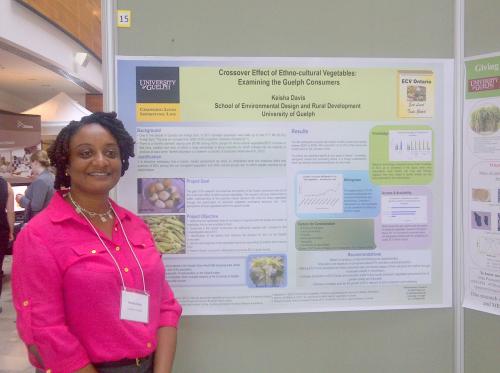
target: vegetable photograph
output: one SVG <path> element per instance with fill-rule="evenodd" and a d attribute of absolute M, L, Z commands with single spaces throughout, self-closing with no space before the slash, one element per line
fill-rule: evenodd
<path fill-rule="evenodd" d="M 163 254 L 185 254 L 186 250 L 185 239 L 185 218 L 181 215 L 171 216 L 144 216 L 143 219 L 148 225 L 152 233 L 159 251 Z"/>

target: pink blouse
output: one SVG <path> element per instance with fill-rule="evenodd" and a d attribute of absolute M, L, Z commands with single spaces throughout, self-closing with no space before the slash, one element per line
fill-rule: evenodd
<path fill-rule="evenodd" d="M 41 361 L 30 353 L 30 362 L 39 368 L 63 373 L 75 371 L 90 363 L 107 362 L 128 358 L 144 357 L 154 352 L 157 342 L 157 328 L 164 326 L 177 327 L 182 310 L 166 281 L 163 263 L 147 226 L 139 217 L 113 203 L 131 244 L 144 272 L 146 288 L 149 294 L 149 324 L 120 320 L 120 304 L 122 284 L 116 265 L 86 220 L 76 212 L 63 198 L 60 191 L 53 197 L 48 207 L 29 222 L 18 235 L 14 247 L 12 275 L 12 284 L 14 304 L 17 314 L 17 328 L 20 336 L 27 346 L 33 345 L 37 346 Z M 126 241 L 119 224 L 115 219 L 112 240 L 100 232 L 100 235 L 119 265 L 127 288 L 144 289 L 139 267 Z"/>

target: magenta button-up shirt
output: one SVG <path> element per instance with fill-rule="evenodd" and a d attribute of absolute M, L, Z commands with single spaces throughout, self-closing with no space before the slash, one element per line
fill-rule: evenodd
<path fill-rule="evenodd" d="M 34 366 L 57 373 L 73 372 L 91 363 L 115 361 L 126 358 L 144 357 L 154 352 L 157 342 L 157 328 L 164 326 L 176 327 L 182 311 L 165 279 L 164 267 L 151 234 L 145 223 L 135 215 L 113 203 L 131 244 L 144 272 L 146 287 L 149 294 L 149 324 L 120 320 L 120 304 L 122 284 L 118 271 L 112 259 L 86 220 L 75 212 L 72 206 L 63 199 L 61 192 L 56 192 L 48 207 L 29 222 L 18 235 L 14 247 L 12 281 L 14 305 L 17 312 L 17 327 L 20 336 L 27 346 L 36 345 L 41 361 L 30 352 L 30 360 Z M 127 288 L 142 289 L 143 285 L 140 270 L 127 243 L 119 224 L 115 219 L 112 238 L 99 234 L 118 263 Z"/>

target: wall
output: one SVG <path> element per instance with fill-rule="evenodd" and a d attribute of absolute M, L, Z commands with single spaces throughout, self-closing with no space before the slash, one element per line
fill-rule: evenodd
<path fill-rule="evenodd" d="M 19 113 L 25 110 L 34 104 L 31 102 L 27 102 L 21 98 L 17 96 L 10 94 L 6 92 L 0 91 L 0 109 L 3 110 Z"/>
<path fill-rule="evenodd" d="M 87 67 L 78 66 L 74 61 L 74 57 L 77 52 L 85 52 L 84 48 L 68 36 L 39 16 L 16 1 L 10 0 L 2 0 L 0 3 L 0 13 L 1 17 L 0 28 L 0 42 L 4 42 L 29 53 L 55 66 L 88 84 L 99 92 L 102 91 L 102 81 L 101 62 L 91 55 Z"/>
<path fill-rule="evenodd" d="M 28 7 L 59 27 L 92 53 L 100 59 L 101 57 L 101 14 L 100 10 L 101 4 L 101 0 L 16 0 L 20 3 Z"/>

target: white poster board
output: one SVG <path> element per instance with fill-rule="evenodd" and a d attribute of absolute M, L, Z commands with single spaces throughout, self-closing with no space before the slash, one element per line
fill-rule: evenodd
<path fill-rule="evenodd" d="M 451 241 L 453 61 L 432 59 L 194 58 L 118 57 L 117 62 L 117 111 L 136 141 L 136 156 L 118 188 L 118 202 L 143 217 L 151 228 L 165 262 L 167 277 L 187 315 L 272 313 L 443 307 L 451 306 Z"/>

